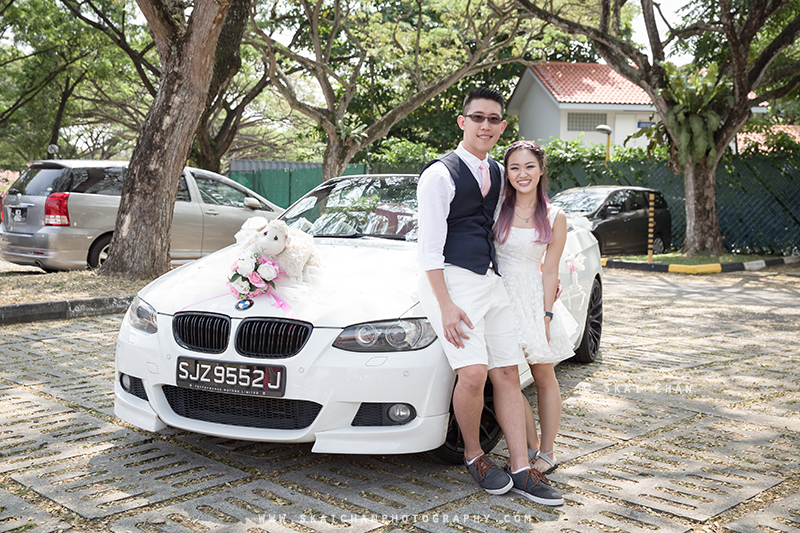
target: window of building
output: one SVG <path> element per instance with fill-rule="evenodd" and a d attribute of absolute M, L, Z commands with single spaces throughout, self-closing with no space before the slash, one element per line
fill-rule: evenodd
<path fill-rule="evenodd" d="M 607 113 L 568 113 L 568 119 L 567 130 L 572 131 L 595 132 L 597 126 L 603 124 L 607 124 Z"/>

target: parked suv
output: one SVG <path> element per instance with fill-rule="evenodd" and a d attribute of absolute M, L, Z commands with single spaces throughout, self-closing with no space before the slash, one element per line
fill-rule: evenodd
<path fill-rule="evenodd" d="M 127 162 L 110 161 L 47 160 L 30 163 L 29 167 L 9 189 L 0 206 L 0 257 L 6 261 L 24 265 L 35 265 L 45 270 L 68 270 L 99 266 L 105 259 L 115 224 Z M 171 257 L 173 264 L 181 264 L 211 253 L 233 243 L 235 234 L 247 218 L 258 215 L 271 219 L 281 214 L 283 209 L 236 182 L 213 172 L 187 167 L 181 177 L 174 209 L 171 244 Z"/>
<path fill-rule="evenodd" d="M 628 253 L 635 254 L 646 253 L 648 245 L 649 207 L 649 194 L 654 194 L 654 213 L 653 254 L 661 254 L 668 250 L 671 243 L 671 215 L 666 199 L 660 191 L 641 187 L 621 186 L 589 186 L 564 190 L 552 197 L 552 203 L 560 207 L 566 212 L 585 216 L 592 223 L 592 232 L 597 240 L 603 255 Z"/>

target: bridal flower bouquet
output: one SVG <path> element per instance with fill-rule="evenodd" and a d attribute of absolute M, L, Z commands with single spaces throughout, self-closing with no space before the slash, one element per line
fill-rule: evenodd
<path fill-rule="evenodd" d="M 275 285 L 274 281 L 280 273 L 278 266 L 266 257 L 252 251 L 245 251 L 232 265 L 227 284 L 233 294 L 241 299 L 252 298 L 269 292 Z"/>

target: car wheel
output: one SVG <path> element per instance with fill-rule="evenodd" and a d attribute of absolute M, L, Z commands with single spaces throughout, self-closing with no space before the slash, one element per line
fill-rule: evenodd
<path fill-rule="evenodd" d="M 653 241 L 652 250 L 654 255 L 657 255 L 665 253 L 665 245 L 664 241 L 661 236 L 656 236 Z"/>
<path fill-rule="evenodd" d="M 112 234 L 102 236 L 96 240 L 90 249 L 87 262 L 90 268 L 97 268 L 104 263 L 108 255 Z"/>
<path fill-rule="evenodd" d="M 574 360 L 580 363 L 591 363 L 595 361 L 599 352 L 599 347 L 602 330 L 603 308 L 602 289 L 602 285 L 599 279 L 595 278 L 592 285 L 586 316 L 586 321 L 583 336 L 579 345 L 575 352 Z"/>
<path fill-rule="evenodd" d="M 427 458 L 449 464 L 463 464 L 464 458 L 464 444 L 462 434 L 457 424 L 451 400 L 449 422 L 445 441 L 443 445 L 436 449 L 422 454 Z M 484 388 L 484 405 L 479 429 L 481 447 L 487 454 L 497 445 L 503 434 L 495 415 L 492 384 L 488 379 Z"/>

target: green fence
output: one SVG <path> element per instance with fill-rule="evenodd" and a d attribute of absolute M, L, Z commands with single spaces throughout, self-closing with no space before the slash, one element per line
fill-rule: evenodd
<path fill-rule="evenodd" d="M 800 252 L 800 168 L 786 158 L 734 158 L 730 165 L 719 165 L 717 172 L 717 199 L 719 222 L 726 250 L 740 253 L 792 254 Z M 610 184 L 638 185 L 661 190 L 667 198 L 672 215 L 672 246 L 679 249 L 684 242 L 686 222 L 683 176 L 673 174 L 664 163 L 637 162 L 610 162 L 607 169 L 604 162 L 592 162 L 571 165 L 550 176 L 550 194 L 575 186 Z"/>
<path fill-rule="evenodd" d="M 787 158 L 736 158 L 728 165 L 720 165 L 717 172 L 717 200 L 720 225 L 726 250 L 740 253 L 792 254 L 800 252 L 800 168 Z M 685 199 L 683 177 L 672 173 L 665 164 L 646 161 L 628 162 L 609 162 L 607 169 L 605 162 L 592 161 L 551 169 L 549 195 L 571 187 L 591 185 L 632 185 L 649 187 L 661 190 L 667 198 L 672 215 L 672 246 L 679 249 L 684 242 L 686 222 L 685 215 Z M 231 178 L 245 185 L 279 205 L 286 207 L 322 181 L 322 168 L 282 169 L 231 173 Z M 424 164 L 349 165 L 345 174 L 418 173 Z"/>
<path fill-rule="evenodd" d="M 322 167 L 312 168 L 276 169 L 266 169 L 251 171 L 230 172 L 230 178 L 239 183 L 246 186 L 279 206 L 287 207 L 322 182 Z M 347 166 L 344 175 L 366 174 L 401 173 L 417 174 L 422 165 L 407 164 L 352 164 Z"/>

